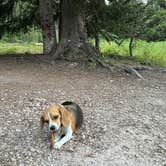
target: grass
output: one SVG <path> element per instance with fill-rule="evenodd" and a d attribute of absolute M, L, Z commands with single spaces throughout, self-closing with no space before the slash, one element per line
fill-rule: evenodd
<path fill-rule="evenodd" d="M 104 54 L 110 54 L 115 55 L 120 57 L 118 58 L 123 60 L 123 62 L 126 58 L 126 61 L 134 60 L 136 63 L 147 64 L 155 65 L 163 67 L 166 67 L 166 41 L 158 42 L 148 42 L 140 40 L 137 40 L 135 43 L 133 51 L 134 57 L 130 58 L 129 57 L 129 51 L 128 47 L 129 43 L 129 40 L 127 40 L 120 46 L 116 45 L 113 41 L 109 43 L 105 41 L 101 41 L 101 46 L 100 44 L 101 52 Z M 121 57 L 123 58 L 120 58 Z"/>
<path fill-rule="evenodd" d="M 0 42 L 0 55 L 9 54 L 33 54 L 42 53 L 42 48 L 43 50 L 42 46 L 37 45 L 34 43 L 14 43 L 16 42 L 12 43 Z"/>
<path fill-rule="evenodd" d="M 134 57 L 130 58 L 129 55 L 129 50 L 128 48 L 129 40 L 124 41 L 121 46 L 119 46 L 113 42 L 109 43 L 103 40 L 101 40 L 100 47 L 103 54 L 103 59 L 108 60 L 106 55 L 114 55 L 111 59 L 112 62 L 118 63 L 122 63 L 133 64 L 133 63 L 140 64 L 147 64 L 156 65 L 162 67 L 166 67 L 166 41 L 158 42 L 149 42 L 138 40 L 135 43 L 133 51 Z M 32 42 L 18 42 L 12 41 L 14 42 L 9 42 L 2 40 L 0 42 L 0 55 L 9 54 L 31 54 L 42 53 L 42 46 L 36 45 L 34 41 Z"/>

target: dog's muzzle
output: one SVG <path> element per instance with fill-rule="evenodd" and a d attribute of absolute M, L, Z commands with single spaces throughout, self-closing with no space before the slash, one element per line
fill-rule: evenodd
<path fill-rule="evenodd" d="M 53 131 L 58 131 L 58 128 L 56 126 L 52 125 L 51 127 L 50 125 L 50 130 Z"/>

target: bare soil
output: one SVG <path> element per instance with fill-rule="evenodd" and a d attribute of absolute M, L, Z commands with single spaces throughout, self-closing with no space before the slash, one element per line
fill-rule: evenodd
<path fill-rule="evenodd" d="M 156 73 L 152 71 L 140 72 L 146 80 L 140 80 L 132 76 L 121 73 L 110 72 L 102 68 L 92 69 L 76 63 L 57 61 L 53 66 L 28 59 L 23 59 L 15 57 L 1 57 L 0 60 L 0 165 L 5 166 L 25 165 L 30 166 L 52 166 L 57 165 L 68 166 L 83 166 L 87 165 L 102 166 L 164 166 L 166 163 L 166 73 Z M 50 142 L 50 134 L 46 125 L 41 132 L 39 124 L 39 120 L 42 110 L 54 103 L 60 103 L 69 100 L 78 103 L 83 110 L 84 116 L 84 123 L 82 127 L 70 142 L 64 145 L 59 151 L 54 149 L 50 150 L 49 146 Z"/>

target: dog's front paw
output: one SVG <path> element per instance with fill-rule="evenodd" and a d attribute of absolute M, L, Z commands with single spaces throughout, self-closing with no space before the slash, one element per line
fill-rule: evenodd
<path fill-rule="evenodd" d="M 62 145 L 58 142 L 57 142 L 54 144 L 54 148 L 59 150 L 60 149 Z"/>

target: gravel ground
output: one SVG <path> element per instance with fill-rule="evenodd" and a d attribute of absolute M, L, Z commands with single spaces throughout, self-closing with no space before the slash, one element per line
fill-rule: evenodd
<path fill-rule="evenodd" d="M 139 80 L 133 77 L 120 73 L 111 73 L 101 68 L 94 70 L 88 69 L 75 63 L 63 62 L 58 62 L 53 66 L 25 60 L 20 60 L 17 58 L 0 58 L 0 153 L 0 165 L 7 166 L 32 166 L 47 166 L 60 165 L 79 166 L 83 165 L 106 166 L 164 166 L 166 163 L 166 74 L 162 73 L 146 72 L 141 73 L 147 80 Z M 60 103 L 67 100 L 74 101 L 80 105 L 83 110 L 84 116 L 84 123 L 82 127 L 72 140 L 66 144 L 59 150 L 49 150 L 50 138 L 50 134 L 45 126 L 43 130 L 40 130 L 39 121 L 40 115 L 43 109 L 54 103 Z"/>

